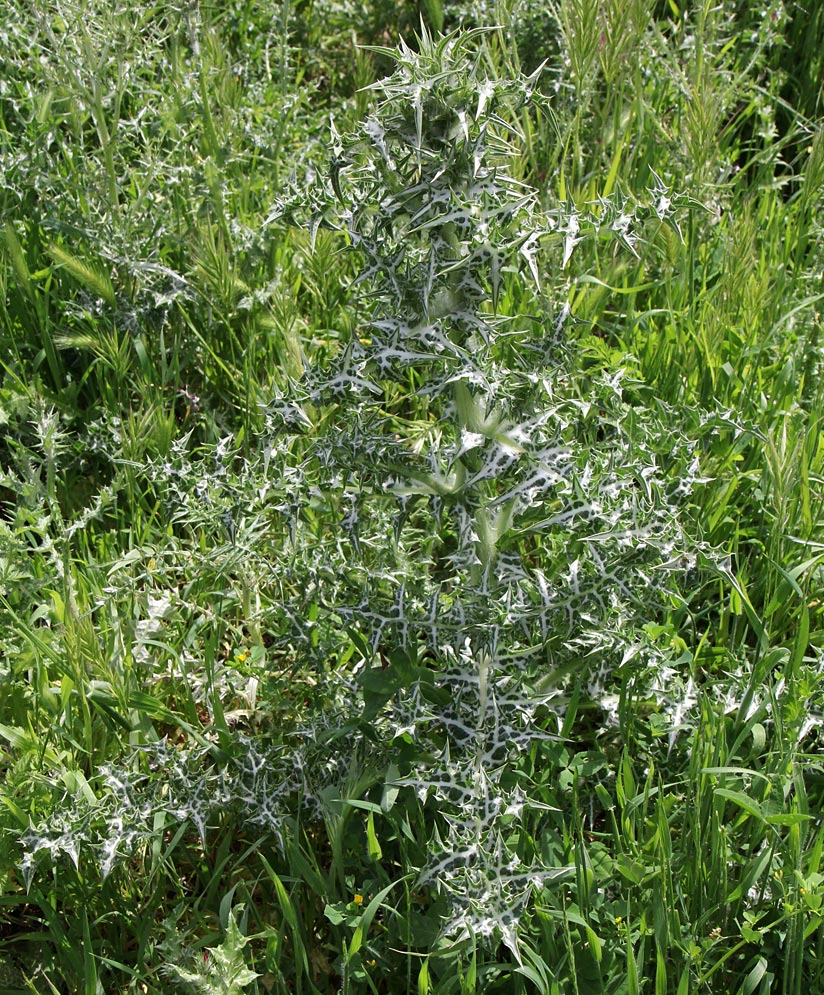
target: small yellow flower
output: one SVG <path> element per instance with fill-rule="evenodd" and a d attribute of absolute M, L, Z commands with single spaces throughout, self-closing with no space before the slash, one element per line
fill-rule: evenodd
<path fill-rule="evenodd" d="M 359 905 L 363 904 L 363 896 L 360 894 L 355 894 L 353 900 L 354 904 Z"/>

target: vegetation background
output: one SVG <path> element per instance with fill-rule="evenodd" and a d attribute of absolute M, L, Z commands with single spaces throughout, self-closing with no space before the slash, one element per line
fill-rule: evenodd
<path fill-rule="evenodd" d="M 0 992 L 38 992 L 713 993 L 817 992 L 824 988 L 821 723 L 824 706 L 821 323 L 824 267 L 823 7 L 789 1 L 681 4 L 654 0 L 387 3 L 381 0 L 4 0 L 0 31 Z"/>

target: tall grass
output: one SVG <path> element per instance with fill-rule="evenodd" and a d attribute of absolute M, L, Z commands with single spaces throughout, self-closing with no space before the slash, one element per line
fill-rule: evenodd
<path fill-rule="evenodd" d="M 425 5 L 424 26 L 404 6 L 339 2 L 121 4 L 43 0 L 13 6 L 0 31 L 0 895 L 0 991 L 181 992 L 815 992 L 822 986 L 822 693 L 821 194 L 824 166 L 820 97 L 821 20 L 787 4 L 682 7 L 641 1 Z"/>

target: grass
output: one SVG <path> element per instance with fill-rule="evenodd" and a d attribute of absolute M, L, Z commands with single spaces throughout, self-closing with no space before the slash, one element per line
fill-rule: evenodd
<path fill-rule="evenodd" d="M 423 5 L 423 23 L 410 7 L 331 0 L 276 5 L 43 0 L 12 5 L 0 41 L 0 992 L 565 993 L 798 993 L 820 989 L 824 977 L 822 771 L 822 232 L 821 19 L 787 2 L 717 6 L 643 1 Z"/>

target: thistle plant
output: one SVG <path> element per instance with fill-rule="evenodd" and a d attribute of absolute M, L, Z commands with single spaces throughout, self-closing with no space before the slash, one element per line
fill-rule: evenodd
<path fill-rule="evenodd" d="M 284 440 L 300 424 L 297 474 L 318 487 L 314 501 L 295 506 L 288 528 L 296 549 L 310 545 L 315 566 L 298 583 L 361 651 L 357 677 L 364 696 L 364 718 L 379 727 L 394 787 L 407 786 L 438 811 L 420 881 L 435 881 L 451 900 L 445 931 L 503 938 L 515 949 L 514 926 L 532 889 L 564 873 L 513 847 L 512 824 L 542 807 L 530 794 L 519 759 L 560 733 L 573 688 L 603 705 L 617 699 L 623 658 L 648 653 L 645 694 L 662 674 L 641 626 L 660 613 L 670 577 L 691 567 L 694 557 L 679 525 L 675 504 L 690 488 L 697 468 L 688 442 L 642 414 L 625 395 L 635 389 L 630 376 L 594 377 L 587 390 L 576 370 L 574 341 L 564 341 L 564 271 L 578 242 L 589 235 L 635 245 L 627 203 L 602 202 L 587 216 L 564 205 L 541 211 L 535 193 L 511 177 L 507 164 L 517 155 L 518 132 L 512 124 L 530 100 L 535 78 L 506 81 L 486 75 L 482 32 L 468 32 L 397 49 L 395 74 L 375 86 L 382 100 L 357 134 L 333 137 L 330 183 L 316 195 L 312 224 L 342 230 L 361 264 L 356 284 L 370 317 L 328 366 L 315 367 L 269 410 Z M 660 186 L 648 212 L 667 219 L 671 203 Z M 534 318 L 524 318 L 523 294 L 529 294 Z M 520 318 L 510 319 L 505 310 L 517 298 Z M 542 260 L 545 247 L 556 255 L 548 268 Z M 301 571 L 311 558 L 297 554 Z"/>
<path fill-rule="evenodd" d="M 619 702 L 659 692 L 674 721 L 684 714 L 678 675 L 648 634 L 695 555 L 679 524 L 677 506 L 697 473 L 691 444 L 649 406 L 641 407 L 632 374 L 579 370 L 574 339 L 566 336 L 565 269 L 582 238 L 611 239 L 633 249 L 635 220 L 626 203 L 602 202 L 587 214 L 561 204 L 548 213 L 507 168 L 517 153 L 516 121 L 529 103 L 535 79 L 501 80 L 486 74 L 482 32 L 468 32 L 382 53 L 396 59 L 396 73 L 375 87 L 381 100 L 358 132 L 333 136 L 330 180 L 310 192 L 311 226 L 342 232 L 356 261 L 364 322 L 330 361 L 315 363 L 269 405 L 262 458 L 227 477 L 231 457 L 224 441 L 206 478 L 180 473 L 172 459 L 152 464 L 148 475 L 180 519 L 202 529 L 211 515 L 226 521 L 227 539 L 218 576 L 244 569 L 277 578 L 279 617 L 273 620 L 270 653 L 312 665 L 324 683 L 313 707 L 301 709 L 280 741 L 234 739 L 212 771 L 200 749 L 180 757 L 151 746 L 149 771 L 137 757 L 130 773 L 105 770 L 104 787 L 113 802 L 29 832 L 24 866 L 30 877 L 38 852 L 65 853 L 78 865 L 80 836 L 106 874 L 121 854 L 148 843 L 158 818 L 189 820 L 204 840 L 216 812 L 229 810 L 285 845 L 296 817 L 336 821 L 341 799 L 382 791 L 381 811 L 391 819 L 399 798 L 416 797 L 425 821 L 417 883 L 441 893 L 443 933 L 505 942 L 518 955 L 517 926 L 532 893 L 566 877 L 571 856 L 545 814 L 554 807 L 533 779 L 553 740 L 573 732 L 577 702 L 588 700 L 605 728 L 618 721 Z M 667 219 L 671 203 L 659 186 L 649 207 L 635 210 Z"/>

